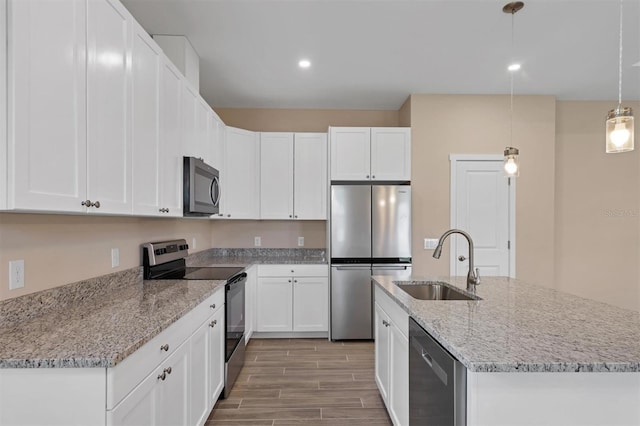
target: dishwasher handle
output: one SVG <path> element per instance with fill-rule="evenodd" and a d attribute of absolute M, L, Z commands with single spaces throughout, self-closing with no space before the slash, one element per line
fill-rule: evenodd
<path fill-rule="evenodd" d="M 446 387 L 448 383 L 448 376 L 446 372 L 442 368 L 433 358 L 429 352 L 421 345 L 415 337 L 411 337 L 411 344 L 414 350 L 419 353 L 424 361 L 433 371 L 438 378 L 442 381 Z"/>
<path fill-rule="evenodd" d="M 372 269 L 370 264 L 365 264 L 367 265 L 349 265 L 333 266 L 332 264 L 332 268 L 338 270 L 338 271 L 347 270 L 368 270 Z"/>

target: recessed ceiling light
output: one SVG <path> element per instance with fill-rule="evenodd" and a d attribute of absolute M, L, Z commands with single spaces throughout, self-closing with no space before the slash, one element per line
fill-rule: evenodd
<path fill-rule="evenodd" d="M 310 67 L 311 66 L 311 62 L 310 61 L 306 59 L 301 59 L 298 64 L 300 68 L 301 68 L 305 69 Z"/>
<path fill-rule="evenodd" d="M 517 63 L 515 63 L 508 66 L 508 68 L 509 71 L 516 71 L 520 69 L 521 67 L 521 65 Z"/>

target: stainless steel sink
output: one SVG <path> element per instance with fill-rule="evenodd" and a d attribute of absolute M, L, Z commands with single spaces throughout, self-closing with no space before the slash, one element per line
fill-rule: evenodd
<path fill-rule="evenodd" d="M 395 284 L 401 289 L 416 299 L 425 300 L 481 300 L 479 297 L 466 294 L 447 285 L 435 282 L 434 283 L 414 284 Z"/>

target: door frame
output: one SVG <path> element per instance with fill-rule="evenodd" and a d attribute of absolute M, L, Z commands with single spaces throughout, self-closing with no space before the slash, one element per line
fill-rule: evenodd
<path fill-rule="evenodd" d="M 456 193 L 457 183 L 457 170 L 459 162 L 470 161 L 478 162 L 479 161 L 503 161 L 504 157 L 498 154 L 449 154 L 450 166 L 450 228 L 455 227 L 455 213 L 457 209 L 457 197 Z M 512 178 L 505 178 L 509 180 L 508 204 L 509 238 L 510 243 L 509 256 L 509 277 L 516 278 L 516 179 Z M 450 246 L 450 274 L 454 274 L 456 267 L 456 247 L 453 242 Z"/>

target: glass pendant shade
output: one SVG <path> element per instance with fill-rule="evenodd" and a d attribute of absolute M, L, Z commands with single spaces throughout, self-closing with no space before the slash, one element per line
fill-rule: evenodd
<path fill-rule="evenodd" d="M 505 177 L 518 177 L 520 169 L 519 160 L 519 149 L 511 147 L 506 147 L 504 153 L 504 161 L 503 165 Z"/>
<path fill-rule="evenodd" d="M 631 107 L 624 108 L 620 107 L 613 110 L 609 111 L 606 123 L 606 153 L 617 153 L 626 152 L 634 150 L 634 119 Z"/>

